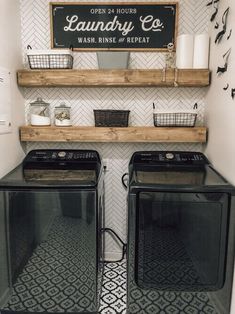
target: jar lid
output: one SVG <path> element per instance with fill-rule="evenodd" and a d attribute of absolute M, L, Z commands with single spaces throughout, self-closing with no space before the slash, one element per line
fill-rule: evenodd
<path fill-rule="evenodd" d="M 66 106 L 65 103 L 61 103 L 59 106 L 55 106 L 56 109 L 70 109 L 71 107 L 70 106 Z"/>
<path fill-rule="evenodd" d="M 41 105 L 46 106 L 50 105 L 50 104 L 43 101 L 41 97 L 38 97 L 37 100 L 29 104 L 34 105 L 38 105 L 43 106 Z"/>

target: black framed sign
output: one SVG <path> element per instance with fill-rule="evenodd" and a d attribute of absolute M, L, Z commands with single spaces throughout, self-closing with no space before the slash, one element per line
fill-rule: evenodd
<path fill-rule="evenodd" d="M 72 3 L 66 3 L 50 3 L 51 25 L 51 42 L 52 48 L 68 48 L 72 46 L 75 50 L 166 50 L 169 43 L 175 44 L 175 40 L 177 35 L 178 15 L 178 2 L 161 3 L 155 2 L 103 3 L 96 2 L 92 3 L 88 2 Z"/>

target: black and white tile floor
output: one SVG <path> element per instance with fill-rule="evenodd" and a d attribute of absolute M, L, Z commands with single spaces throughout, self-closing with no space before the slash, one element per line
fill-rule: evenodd
<path fill-rule="evenodd" d="M 87 228 L 82 229 L 83 225 L 78 220 L 65 216 L 56 216 L 46 240 L 39 244 L 13 286 L 12 296 L 4 308 L 11 311 L 48 312 L 52 313 L 79 312 L 85 309 L 90 312 L 95 308 L 94 299 L 96 292 L 91 275 L 92 274 L 96 277 L 96 273 L 89 270 L 89 250 L 82 249 L 83 255 L 79 254 L 78 241 L 81 245 L 90 237 L 85 234 Z M 140 313 L 140 308 L 147 302 L 150 308 L 154 302 L 154 309 L 147 312 L 153 314 L 218 314 L 211 303 L 208 294 L 202 291 L 197 293 L 187 292 L 152 291 L 147 297 L 145 290 L 136 289 L 134 285 L 130 292 L 133 298 L 131 313 Z M 160 278 L 171 269 L 170 277 L 174 278 L 177 271 L 194 283 L 198 283 L 198 279 L 192 264 L 188 262 L 186 254 L 174 235 L 173 240 L 168 238 L 167 232 L 167 241 L 164 243 L 165 234 L 154 238 L 160 238 L 161 243 L 155 243 L 154 247 L 159 248 L 156 252 L 152 250 L 154 239 L 150 239 L 146 242 L 151 243 L 151 248 L 146 247 L 145 254 L 147 276 L 150 283 L 153 278 Z M 126 279 L 127 275 L 126 262 L 105 263 L 99 314 L 126 314 Z M 169 253 L 168 261 L 174 261 L 174 255 L 179 254 L 178 260 L 186 260 L 186 265 L 182 263 L 176 267 L 173 263 L 166 265 L 166 269 L 162 269 L 162 263 L 157 262 L 167 252 L 159 250 L 164 242 L 163 249 Z M 170 248 L 166 247 L 169 242 L 173 243 Z M 172 286 L 173 282 L 169 281 L 167 285 Z M 155 253 L 154 263 L 152 256 Z M 162 282 L 167 282 L 165 277 Z M 82 264 L 82 258 L 86 260 Z M 83 231 L 77 234 L 78 230 Z M 82 248 L 88 247 L 85 244 Z M 182 282 L 182 276 L 179 280 Z"/>
<path fill-rule="evenodd" d="M 109 263 L 105 265 L 103 281 L 101 298 L 100 303 L 100 314 L 126 314 L 126 261 L 116 263 Z M 46 293 L 42 293 L 40 285 L 39 287 L 35 287 L 36 298 L 28 295 L 26 289 L 22 283 L 24 283 L 18 280 L 14 286 L 13 293 L 11 298 L 5 308 L 6 310 L 17 311 L 22 311 L 26 309 L 31 311 L 33 307 L 33 311 L 44 312 L 45 306 L 47 306 L 49 313 L 51 305 L 52 296 L 50 295 L 44 300 Z M 57 308 L 56 310 L 61 313 L 65 311 L 63 308 Z M 58 291 L 55 291 L 55 293 L 59 299 L 61 295 L 58 295 Z M 51 283 L 47 281 L 47 285 Z M 51 289 L 47 290 L 51 293 Z M 64 302 L 66 302 L 66 298 L 64 298 Z M 46 301 L 49 304 L 45 304 Z M 49 299 L 51 300 L 49 303 Z"/>
<path fill-rule="evenodd" d="M 78 313 L 82 311 L 93 312 L 96 306 L 95 301 L 96 289 L 94 284 L 96 279 L 95 266 L 87 261 L 94 260 L 96 255 L 90 257 L 87 243 L 89 236 L 85 233 L 90 231 L 82 226 L 79 220 L 71 217 L 59 216 L 55 216 L 52 225 L 45 241 L 41 241 L 34 251 L 14 283 L 11 296 L 4 308 L 6 310 L 21 312 L 27 311 L 44 313 L 46 312 L 55 313 L 74 312 Z M 102 291 L 102 297 L 100 313 L 110 314 L 113 313 L 125 313 L 126 275 L 126 262 L 120 263 L 108 263 L 105 265 Z M 83 254 L 80 253 L 82 249 Z"/>
<path fill-rule="evenodd" d="M 122 314 L 126 313 L 126 263 L 125 261 L 117 263 L 109 263 L 105 265 L 103 282 L 101 298 L 100 305 L 100 314 L 118 314 L 116 313 Z"/>
<path fill-rule="evenodd" d="M 84 274 L 94 274 L 80 261 L 81 254 L 77 254 L 79 251 L 77 247 L 77 239 L 80 235 L 75 232 L 83 226 L 77 224 L 77 220 L 68 217 L 56 216 L 46 241 L 41 242 L 18 277 L 13 287 L 12 295 L 5 309 L 13 311 L 45 312 L 56 313 L 72 312 L 91 311 L 95 308 L 94 301 L 94 294 L 95 292 L 92 278 Z M 202 292 L 195 293 L 191 292 L 185 293 L 178 292 L 178 293 L 163 291 L 153 291 L 147 297 L 145 291 L 135 291 L 131 290 L 131 294 L 134 299 L 134 306 L 131 310 L 132 313 L 140 313 L 139 308 L 139 304 L 146 304 L 146 301 L 151 306 L 154 293 L 154 310 L 147 313 L 174 314 L 217 314 L 206 293 Z M 126 314 L 126 279 L 127 275 L 126 262 L 120 262 L 106 263 L 104 269 L 104 273 L 99 312 L 101 314 Z M 146 268 L 149 282 L 152 278 L 160 278 L 174 266 L 170 277 L 174 278 L 175 273 L 180 270 L 184 277 L 189 279 L 193 282 L 198 282 L 197 276 L 190 263 L 178 265 L 176 270 L 174 264 L 167 264 L 166 269 L 162 269 L 161 263 L 157 263 L 159 258 L 159 248 L 164 241 L 165 236 L 160 238 L 162 243 L 154 245 L 158 250 L 155 254 L 156 265 L 152 263 L 152 244 L 149 252 L 147 246 L 145 251 L 150 254 Z M 171 251 L 168 247 L 169 260 L 174 260 L 175 253 L 180 254 L 179 259 L 183 261 L 186 254 L 177 241 L 172 240 Z M 89 258 L 89 252 L 83 251 L 83 256 Z M 82 244 L 89 236 L 80 239 L 79 243 Z M 167 237 L 167 243 L 163 246 L 165 251 L 170 240 Z M 147 242 L 152 243 L 153 239 L 151 239 Z M 167 254 L 160 251 L 163 256 Z M 172 287 L 172 282 L 167 283 Z M 165 277 L 162 282 L 166 282 Z"/>
<path fill-rule="evenodd" d="M 126 261 L 116 263 L 109 263 L 105 265 L 103 283 L 100 303 L 100 307 L 99 314 L 126 314 Z M 200 314 L 205 312 L 200 309 L 208 302 L 208 296 L 204 293 L 199 293 L 196 298 L 192 294 L 193 302 L 190 302 L 191 306 L 190 311 L 180 310 L 178 305 L 174 304 L 173 300 L 165 298 L 165 294 L 163 292 L 158 302 L 165 300 L 164 306 L 165 310 L 160 310 L 159 306 L 159 313 L 169 314 L 171 313 L 184 314 L 182 313 L 195 314 Z M 191 298 L 191 294 L 187 292 L 187 295 L 182 295 L 182 300 L 178 297 L 178 303 L 185 303 L 184 297 Z M 210 307 L 205 313 L 212 314 L 218 313 Z M 15 302 L 14 307 L 17 306 L 18 310 L 22 310 L 20 302 L 17 305 Z M 21 291 L 18 291 L 18 295 L 20 299 L 22 299 L 20 295 Z M 58 312 L 64 312 L 64 309 L 58 309 Z M 8 310 L 11 310 L 11 306 L 8 305 Z M 26 302 L 23 302 L 25 307 Z M 171 309 L 168 312 L 167 308 Z M 14 297 L 12 301 L 14 304 Z M 22 292 L 22 298 L 24 293 Z M 39 307 L 39 312 L 41 312 Z"/>

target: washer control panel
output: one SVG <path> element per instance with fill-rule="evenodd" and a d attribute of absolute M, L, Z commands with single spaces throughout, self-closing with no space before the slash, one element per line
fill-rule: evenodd
<path fill-rule="evenodd" d="M 86 161 L 97 160 L 97 156 L 96 152 L 92 151 L 56 151 L 51 154 L 51 158 L 54 160 L 62 160 L 60 159 L 69 160 Z"/>
<path fill-rule="evenodd" d="M 54 163 L 63 161 L 66 162 L 100 162 L 99 154 L 95 151 L 91 150 L 34 150 L 30 152 L 27 155 L 24 160 L 24 164 L 28 163 L 37 162 Z"/>

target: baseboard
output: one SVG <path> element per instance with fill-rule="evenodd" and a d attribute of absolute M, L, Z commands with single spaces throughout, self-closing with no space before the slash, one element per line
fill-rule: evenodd
<path fill-rule="evenodd" d="M 122 257 L 122 252 L 105 252 L 105 261 L 116 261 L 121 259 Z"/>

